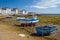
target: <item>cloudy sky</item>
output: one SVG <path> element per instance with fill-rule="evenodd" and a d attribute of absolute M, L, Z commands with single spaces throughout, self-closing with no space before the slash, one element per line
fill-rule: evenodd
<path fill-rule="evenodd" d="M 60 0 L 0 0 L 0 7 L 7 7 L 14 8 L 25 9 L 29 11 L 34 11 L 40 13 L 52 13 L 57 14 L 55 13 L 60 13 Z"/>

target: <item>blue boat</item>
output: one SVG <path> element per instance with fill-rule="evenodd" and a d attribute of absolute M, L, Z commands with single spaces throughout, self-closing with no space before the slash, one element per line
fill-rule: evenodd
<path fill-rule="evenodd" d="M 44 25 L 46 26 L 40 26 L 42 27 L 38 26 L 36 27 L 36 31 L 38 35 L 46 35 L 50 34 L 56 30 L 56 26 L 50 26 Z"/>

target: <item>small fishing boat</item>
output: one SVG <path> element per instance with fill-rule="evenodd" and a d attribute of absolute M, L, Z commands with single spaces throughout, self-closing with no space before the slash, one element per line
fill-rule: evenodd
<path fill-rule="evenodd" d="M 28 18 L 22 17 L 17 17 L 16 20 L 20 21 L 21 25 L 24 26 L 35 26 L 36 23 L 39 22 L 38 18 L 36 16 L 32 16 L 32 18 Z"/>
<path fill-rule="evenodd" d="M 5 18 L 12 18 L 14 16 L 8 16 Z"/>
<path fill-rule="evenodd" d="M 47 25 L 43 26 L 36 26 L 36 33 L 39 35 L 46 35 L 50 34 L 56 30 L 56 26 L 52 25 L 51 26 Z"/>

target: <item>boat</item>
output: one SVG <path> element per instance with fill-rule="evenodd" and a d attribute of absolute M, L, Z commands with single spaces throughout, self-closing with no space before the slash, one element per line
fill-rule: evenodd
<path fill-rule="evenodd" d="M 24 25 L 22 26 L 26 25 L 31 26 L 35 26 L 36 23 L 39 22 L 38 18 L 36 16 L 32 16 L 32 18 L 28 18 L 22 17 L 17 17 L 16 20 L 20 21 L 21 25 Z"/>
<path fill-rule="evenodd" d="M 14 16 L 8 16 L 5 18 L 12 18 Z"/>
<path fill-rule="evenodd" d="M 36 26 L 36 34 L 39 35 L 49 35 L 55 31 L 56 30 L 56 26 L 53 25 L 49 26 L 51 25 L 46 25 L 44 26 Z"/>

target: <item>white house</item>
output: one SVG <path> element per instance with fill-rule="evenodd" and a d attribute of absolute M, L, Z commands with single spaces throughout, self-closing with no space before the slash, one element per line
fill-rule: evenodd
<path fill-rule="evenodd" d="M 1 8 L 0 11 L 1 14 L 11 14 L 11 9 L 9 8 Z"/>
<path fill-rule="evenodd" d="M 6 8 L 6 14 L 11 14 L 11 9 L 10 8 Z"/>
<path fill-rule="evenodd" d="M 34 15 L 38 13 L 35 12 L 28 12 L 28 15 Z"/>
<path fill-rule="evenodd" d="M 19 9 L 15 8 L 13 8 L 12 13 L 14 14 L 18 14 L 20 12 Z"/>
<path fill-rule="evenodd" d="M 2 8 L 0 8 L 0 15 L 2 12 Z"/>
<path fill-rule="evenodd" d="M 28 11 L 24 10 L 20 10 L 16 8 L 11 9 L 9 8 L 0 8 L 0 14 L 5 14 L 3 15 L 10 14 L 22 14 L 27 15 L 28 13 Z"/>
<path fill-rule="evenodd" d="M 21 10 L 20 13 L 21 14 L 27 15 L 28 13 L 29 12 L 25 10 Z"/>

